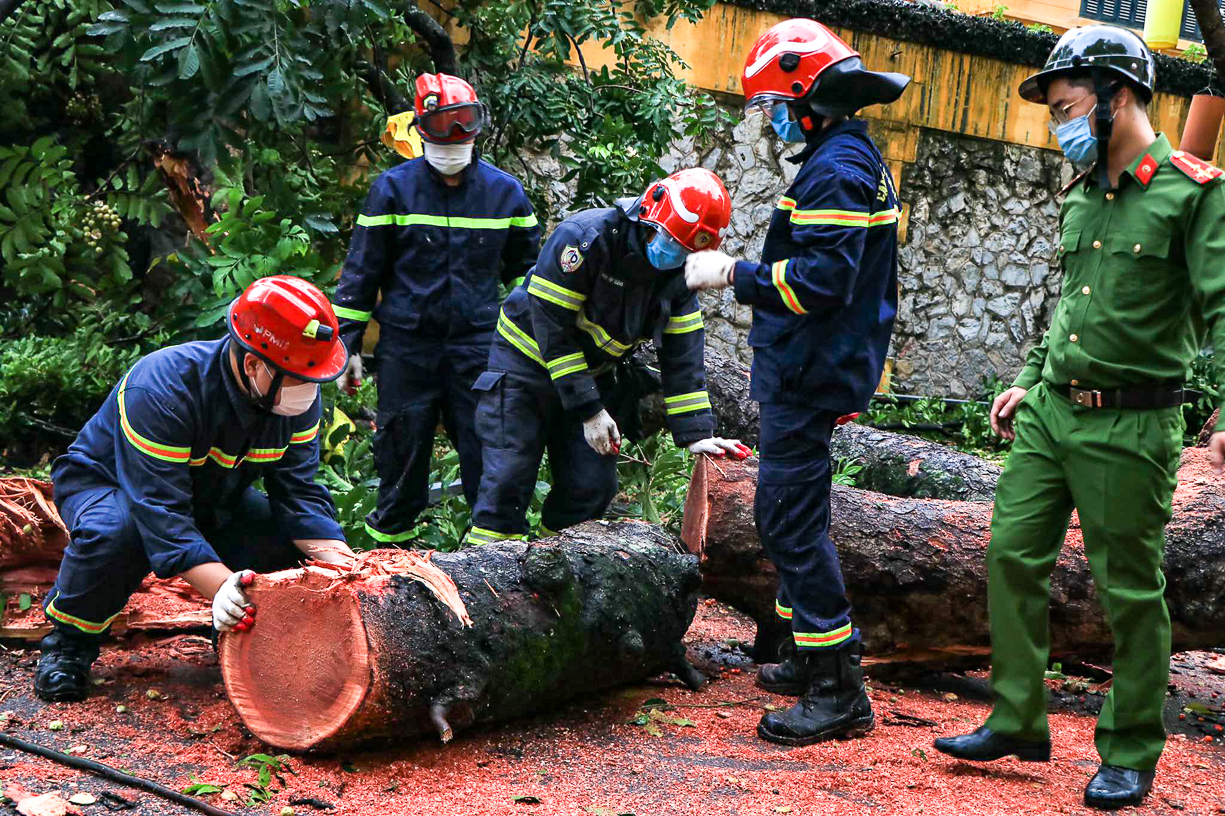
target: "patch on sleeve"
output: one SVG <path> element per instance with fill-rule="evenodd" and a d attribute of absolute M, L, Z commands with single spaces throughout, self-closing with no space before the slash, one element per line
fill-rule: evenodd
<path fill-rule="evenodd" d="M 1180 150 L 1171 154 L 1170 161 L 1190 178 L 1200 184 L 1205 184 L 1220 177 L 1223 171 L 1193 155 Z"/>
<path fill-rule="evenodd" d="M 571 245 L 566 245 L 560 254 L 558 262 L 560 268 L 563 273 L 572 273 L 578 269 L 584 262 L 584 258 L 580 253 L 578 247 Z"/>

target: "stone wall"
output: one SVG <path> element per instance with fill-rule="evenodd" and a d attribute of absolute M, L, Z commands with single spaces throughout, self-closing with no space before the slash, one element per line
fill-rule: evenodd
<path fill-rule="evenodd" d="M 920 135 L 915 163 L 905 166 L 899 196 L 910 209 L 906 237 L 899 254 L 900 308 L 890 355 L 894 365 L 895 391 L 962 397 L 976 394 L 985 376 L 1013 377 L 1023 363 L 1025 353 L 1046 328 L 1060 280 L 1052 261 L 1057 240 L 1057 191 L 1071 178 L 1068 164 L 1055 152 L 924 129 Z M 679 141 L 661 163 L 668 172 L 687 166 L 703 166 L 721 176 L 733 198 L 733 218 L 722 249 L 738 257 L 759 258 L 766 229 L 777 201 L 799 169 L 785 159 L 801 149 L 773 138 L 762 116 L 743 120 L 715 144 L 697 148 L 691 139 Z M 747 362 L 752 360 L 746 337 L 752 314 L 726 291 L 704 297 L 708 343 Z"/>

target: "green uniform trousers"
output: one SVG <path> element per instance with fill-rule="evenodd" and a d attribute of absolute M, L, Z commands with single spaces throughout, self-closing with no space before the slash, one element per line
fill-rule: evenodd
<path fill-rule="evenodd" d="M 1043 740 L 1049 736 L 1044 679 L 1050 648 L 1049 623 L 1050 575 L 1063 544 L 1072 509 L 1078 511 L 1085 549 L 1100 600 L 1115 638 L 1114 681 L 1097 723 L 1095 744 L 1104 763 L 1139 770 L 1154 770 L 1165 743 L 1162 709 L 1167 689 L 1171 641 L 1170 620 L 1163 596 L 1166 579 L 1161 571 L 1165 526 L 1171 517 L 1184 425 L 1180 407 L 1151 410 L 1093 409 L 1078 406 L 1040 383 L 1028 391 L 1015 416 L 1016 439 L 997 487 L 987 560 L 992 651 L 992 689 L 996 702 L 986 725 L 999 734 Z"/>

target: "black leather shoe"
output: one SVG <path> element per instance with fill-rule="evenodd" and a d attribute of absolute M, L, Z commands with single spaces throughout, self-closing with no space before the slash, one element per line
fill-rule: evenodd
<path fill-rule="evenodd" d="M 1044 741 L 1023 740 L 995 733 L 984 725 L 970 734 L 936 739 L 933 743 L 934 748 L 955 758 L 972 761 L 991 761 L 1015 754 L 1021 761 L 1042 762 L 1049 761 L 1051 745 L 1049 739 Z"/>
<path fill-rule="evenodd" d="M 773 693 L 797 696 L 803 695 L 807 688 L 807 679 L 795 658 L 794 641 L 789 638 L 780 645 L 779 652 L 780 663 L 761 666 L 756 674 L 755 686 Z"/>
<path fill-rule="evenodd" d="M 91 665 L 99 655 L 99 637 L 75 636 L 56 629 L 41 641 L 41 653 L 35 677 L 34 687 L 37 697 L 50 702 L 68 702 L 84 700 L 90 690 L 89 673 Z"/>
<path fill-rule="evenodd" d="M 757 730 L 759 736 L 769 742 L 793 746 L 803 746 L 831 739 L 848 739 L 862 736 L 874 729 L 874 717 L 863 681 L 859 641 L 855 641 L 841 649 L 798 650 L 793 662 L 807 680 L 807 688 L 797 704 L 784 712 L 767 712 L 760 721 Z"/>
<path fill-rule="evenodd" d="M 1151 789 L 1155 776 L 1155 770 L 1141 771 L 1102 764 L 1096 774 L 1086 787 L 1084 794 L 1084 802 L 1086 806 L 1101 809 L 1113 809 L 1140 805 Z"/>

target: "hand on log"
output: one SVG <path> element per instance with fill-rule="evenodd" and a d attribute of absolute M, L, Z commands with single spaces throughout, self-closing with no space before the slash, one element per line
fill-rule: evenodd
<path fill-rule="evenodd" d="M 985 502 L 929 500 L 895 497 L 837 485 L 833 486 L 830 535 L 838 549 L 847 590 L 854 606 L 853 619 L 872 654 L 916 650 L 936 655 L 985 654 L 990 645 L 985 556 L 990 533 L 991 504 Z M 696 463 L 686 506 L 682 539 L 700 558 L 705 592 L 755 617 L 759 628 L 758 658 L 772 658 L 772 640 L 787 629 L 774 613 L 776 573 L 758 541 L 753 512 L 758 460 L 723 463 L 717 469 L 700 460 Z M 1184 449 L 1172 520 L 1167 528 L 1164 568 L 1175 650 L 1220 647 L 1225 616 L 1225 484 L 1211 473 L 1205 449 Z M 1051 640 L 1054 654 L 1099 655 L 1112 649 L 1112 636 L 1098 602 L 1075 515 L 1052 577 Z"/>
<path fill-rule="evenodd" d="M 695 613 L 700 582 L 696 557 L 677 551 L 674 541 L 658 527 L 640 522 L 587 522 L 539 543 L 505 542 L 427 557 L 418 552 L 385 550 L 360 555 L 351 569 L 319 564 L 257 577 L 247 595 L 260 608 L 259 626 L 243 635 L 224 634 L 219 641 L 222 672 L 228 695 L 252 734 L 281 750 L 341 748 L 434 732 L 444 741 L 473 724 L 513 718 L 576 696 L 672 670 L 691 686 L 703 678 L 686 662 L 681 640 Z"/>

